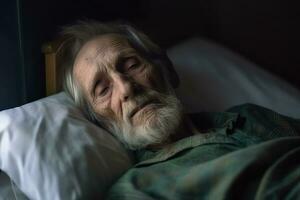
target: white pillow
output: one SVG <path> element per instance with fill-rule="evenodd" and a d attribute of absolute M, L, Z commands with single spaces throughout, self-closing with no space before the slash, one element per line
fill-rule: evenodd
<path fill-rule="evenodd" d="M 101 199 L 109 186 L 127 169 L 131 166 L 131 162 L 130 157 L 117 140 L 105 131 L 86 120 L 81 113 L 73 104 L 70 98 L 64 92 L 59 94 L 16 108 L 0 112 L 0 169 L 7 173 L 15 183 L 30 199 L 41 200 Z"/>
<path fill-rule="evenodd" d="M 168 50 L 168 54 L 173 63 L 182 83 L 176 92 L 188 111 L 186 112 L 211 111 L 222 111 L 234 105 L 246 103 L 254 103 L 269 108 L 282 114 L 297 118 L 300 118 L 300 92 L 295 88 L 283 80 L 269 73 L 235 53 L 227 49 L 208 40 L 199 38 L 192 38 L 177 45 Z"/>

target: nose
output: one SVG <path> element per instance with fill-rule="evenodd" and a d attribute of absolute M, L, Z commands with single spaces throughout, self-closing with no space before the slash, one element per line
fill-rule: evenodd
<path fill-rule="evenodd" d="M 126 101 L 132 97 L 134 91 L 133 84 L 128 78 L 121 74 L 116 74 L 114 77 L 114 81 L 117 87 L 121 102 L 122 101 Z"/>

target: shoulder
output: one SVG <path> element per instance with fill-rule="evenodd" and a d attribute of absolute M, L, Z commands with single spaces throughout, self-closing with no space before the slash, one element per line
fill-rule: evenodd
<path fill-rule="evenodd" d="M 246 104 L 242 104 L 234 106 L 226 110 L 228 112 L 233 112 L 250 111 L 254 111 L 252 110 L 259 111 L 257 110 L 262 111 L 268 111 L 275 112 L 273 111 L 272 110 L 262 106 L 256 104 L 248 103 L 244 103 Z"/>
<path fill-rule="evenodd" d="M 262 120 L 265 119 L 275 119 L 282 116 L 280 114 L 270 109 L 259 105 L 248 103 L 244 104 L 234 106 L 225 111 L 227 112 L 236 113 L 244 117 L 249 118 L 253 118 Z"/>

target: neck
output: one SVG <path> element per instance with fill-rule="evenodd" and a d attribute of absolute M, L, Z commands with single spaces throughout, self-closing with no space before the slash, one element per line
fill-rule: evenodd
<path fill-rule="evenodd" d="M 153 144 L 148 146 L 147 149 L 154 150 L 158 150 L 163 148 L 177 141 L 187 137 L 191 136 L 195 134 L 195 129 L 191 121 L 188 116 L 184 115 L 182 120 L 178 127 L 176 128 L 174 133 L 170 135 L 170 136 L 167 140 L 162 143 L 158 144 Z"/>
<path fill-rule="evenodd" d="M 186 137 L 188 137 L 192 135 L 193 135 L 193 131 L 191 125 L 190 127 L 191 123 L 190 119 L 186 116 L 184 116 L 182 121 L 176 130 L 176 132 L 175 133 L 170 135 L 170 142 L 172 143 L 182 139 Z"/>

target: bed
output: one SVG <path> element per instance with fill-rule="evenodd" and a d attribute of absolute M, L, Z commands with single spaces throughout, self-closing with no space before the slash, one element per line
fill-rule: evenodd
<path fill-rule="evenodd" d="M 61 71 L 58 67 L 59 59 L 58 51 L 62 41 L 56 41 L 44 45 L 43 50 L 45 55 L 46 77 L 46 92 L 48 97 L 19 107 L 0 112 L 0 199 L 40 199 L 44 200 L 61 199 L 102 199 L 112 184 L 134 164 L 131 152 L 127 151 L 118 141 L 104 130 L 89 122 L 66 94 L 61 91 Z M 181 80 L 181 84 L 176 92 L 186 109 L 187 113 L 203 111 L 222 111 L 234 105 L 245 103 L 254 103 L 274 110 L 282 114 L 296 118 L 300 118 L 300 92 L 295 88 L 279 78 L 263 70 L 258 66 L 226 48 L 204 38 L 191 38 L 168 49 L 168 54 L 173 62 Z"/>

